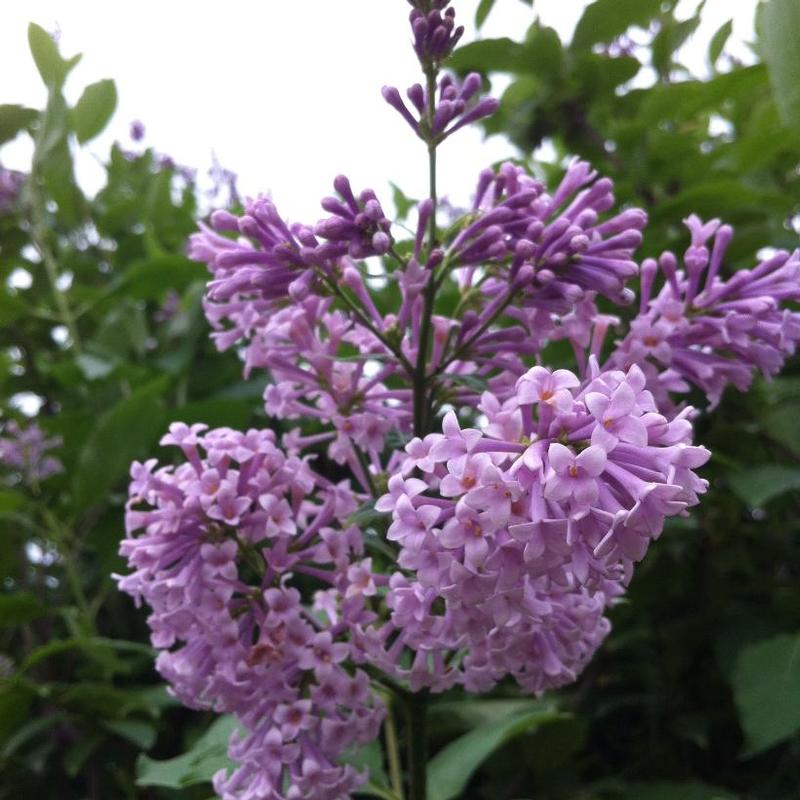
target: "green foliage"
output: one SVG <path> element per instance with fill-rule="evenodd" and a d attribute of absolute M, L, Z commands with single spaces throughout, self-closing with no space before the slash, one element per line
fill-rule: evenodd
<path fill-rule="evenodd" d="M 227 756 L 227 743 L 230 736 L 237 728 L 235 720 L 230 717 L 221 717 L 213 723 L 188 751 L 181 755 L 170 759 L 156 760 L 143 755 L 137 760 L 137 784 L 141 786 L 156 786 L 177 789 L 198 784 L 208 783 L 218 770 L 233 767 L 232 763 Z"/>
<path fill-rule="evenodd" d="M 498 749 L 514 738 L 560 719 L 559 713 L 552 707 L 543 706 L 532 701 L 515 707 L 511 713 L 499 714 L 495 718 L 478 725 L 467 733 L 451 742 L 438 752 L 428 764 L 428 800 L 451 800 L 461 797 L 475 770 Z M 478 703 L 478 705 L 491 709 L 491 703 Z"/>
<path fill-rule="evenodd" d="M 750 644 L 742 648 L 736 663 L 732 683 L 742 727 L 745 734 L 746 756 L 756 755 L 795 734 L 800 728 L 800 635 L 781 634 L 772 638 Z"/>
<path fill-rule="evenodd" d="M 776 100 L 784 121 L 800 130 L 800 55 L 797 44 L 800 34 L 800 5 L 792 0 L 768 0 L 760 16 L 763 56 L 769 67 L 771 80 Z"/>
<path fill-rule="evenodd" d="M 41 110 L 15 105 L 0 105 L 0 143 L 28 135 L 34 146 L 29 174 L 15 207 L 0 212 L 0 417 L 28 424 L 18 399 L 31 394 L 41 406 L 35 422 L 64 443 L 55 454 L 64 464 L 64 472 L 33 485 L 25 485 L 20 475 L 0 465 L 0 725 L 0 798 L 156 798 L 155 789 L 137 788 L 135 766 L 151 753 L 150 775 L 199 735 L 206 721 L 181 709 L 158 682 L 141 614 L 117 592 L 112 574 L 123 568 L 117 553 L 122 534 L 125 485 L 131 459 L 152 456 L 169 420 L 198 418 L 245 427 L 253 423 L 254 397 L 237 394 L 241 371 L 235 357 L 220 356 L 208 338 L 199 305 L 206 271 L 185 257 L 185 245 L 198 213 L 195 186 L 161 165 L 152 150 L 129 154 L 114 145 L 106 164 L 105 183 L 93 198 L 85 197 L 75 181 L 72 154 L 105 127 L 116 107 L 116 89 L 109 79 L 90 84 L 71 108 L 62 91 L 77 58 L 63 58 L 49 33 L 33 24 L 28 31 L 32 55 L 49 93 Z M 31 277 L 29 288 L 15 288 L 8 276 L 21 271 Z M 208 763 L 200 793 L 208 797 Z"/>

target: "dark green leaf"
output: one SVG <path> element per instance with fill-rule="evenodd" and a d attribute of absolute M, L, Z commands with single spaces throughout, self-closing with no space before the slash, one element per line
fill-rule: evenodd
<path fill-rule="evenodd" d="M 733 689 L 741 725 L 746 737 L 746 755 L 755 755 L 785 739 L 800 730 L 800 635 L 785 634 L 745 646 L 739 654 L 733 676 Z"/>
<path fill-rule="evenodd" d="M 492 753 L 504 744 L 520 734 L 532 731 L 552 721 L 564 718 L 563 714 L 551 708 L 540 709 L 519 713 L 515 713 L 504 719 L 480 726 L 445 746 L 428 764 L 428 795 L 430 800 L 450 800 L 461 797 L 473 773 Z"/>
<path fill-rule="evenodd" d="M 715 33 L 709 43 L 708 56 L 709 64 L 714 67 L 722 52 L 733 30 L 733 19 L 726 21 Z"/>
<path fill-rule="evenodd" d="M 0 144 L 12 140 L 22 131 L 28 129 L 31 125 L 39 116 L 39 112 L 34 109 L 12 104 L 0 105 Z"/>
<path fill-rule="evenodd" d="M 698 781 L 657 781 L 659 782 L 629 784 L 623 796 L 624 800 L 735 800 L 735 795 L 726 790 L 717 788 Z"/>
<path fill-rule="evenodd" d="M 156 256 L 143 260 L 134 262 L 126 271 L 120 290 L 134 297 L 155 300 L 161 299 L 167 291 L 171 289 L 180 292 L 187 288 L 193 281 L 204 281 L 208 279 L 208 273 L 204 266 L 181 255 L 168 254 Z"/>
<path fill-rule="evenodd" d="M 761 19 L 763 41 L 761 50 L 768 66 L 773 93 L 783 119 L 788 124 L 800 128 L 800 49 L 797 44 L 800 39 L 800 4 L 795 0 L 770 0 L 763 8 Z"/>
<path fill-rule="evenodd" d="M 147 457 L 163 427 L 164 413 L 163 394 L 168 384 L 168 379 L 160 378 L 133 392 L 100 417 L 95 428 L 84 445 L 79 460 L 79 466 L 74 478 L 75 501 L 78 509 L 84 509 L 91 505 L 102 502 L 117 482 L 125 476 L 133 459 Z"/>
<path fill-rule="evenodd" d="M 105 720 L 103 726 L 108 730 L 128 740 L 142 750 L 149 750 L 155 742 L 156 738 L 156 730 L 152 724 L 137 720 Z"/>
<path fill-rule="evenodd" d="M 774 465 L 770 464 L 751 468 L 729 475 L 729 479 L 731 486 L 738 496 L 750 507 L 762 507 L 770 500 L 788 491 L 800 489 L 800 467 Z"/>
<path fill-rule="evenodd" d="M 596 0 L 586 8 L 577 25 L 573 37 L 571 46 L 575 49 L 589 49 L 593 44 L 610 42 L 633 26 L 645 26 L 660 12 L 661 0 Z"/>
<path fill-rule="evenodd" d="M 79 142 L 84 143 L 98 135 L 105 127 L 113 114 L 117 104 L 117 93 L 114 81 L 109 79 L 104 79 L 87 86 L 72 111 L 72 120 L 75 133 Z"/>
<path fill-rule="evenodd" d="M 17 592 L 0 594 L 0 628 L 23 624 L 47 614 L 49 608 L 38 598 L 29 592 Z"/>
<path fill-rule="evenodd" d="M 237 727 L 236 721 L 231 717 L 223 717 L 215 721 L 191 749 L 182 755 L 166 760 L 155 760 L 143 755 L 137 760 L 137 785 L 142 786 L 156 786 L 177 789 L 209 781 L 218 770 L 234 766 L 227 755 L 227 743 L 230 736 Z"/>

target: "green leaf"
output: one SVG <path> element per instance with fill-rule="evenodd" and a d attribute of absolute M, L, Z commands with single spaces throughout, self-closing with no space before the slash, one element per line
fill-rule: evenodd
<path fill-rule="evenodd" d="M 697 781 L 657 781 L 659 782 L 627 784 L 622 800 L 679 800 L 730 800 L 734 800 L 735 796 L 726 790 L 722 789 Z"/>
<path fill-rule="evenodd" d="M 121 290 L 136 298 L 158 300 L 170 289 L 180 292 L 196 281 L 207 281 L 208 274 L 204 266 L 183 256 L 170 254 L 154 256 L 150 258 L 134 262 L 127 270 L 120 286 Z"/>
<path fill-rule="evenodd" d="M 800 488 L 800 467 L 795 467 L 770 464 L 734 473 L 729 476 L 731 486 L 736 494 L 750 507 L 762 507 L 770 500 L 788 491 Z"/>
<path fill-rule="evenodd" d="M 387 785 L 389 781 L 383 765 L 384 761 L 383 748 L 379 740 L 375 740 L 364 746 L 355 748 L 345 753 L 340 759 L 342 763 L 351 765 L 360 772 L 368 770 L 370 782 L 373 786 L 381 789 Z"/>
<path fill-rule="evenodd" d="M 164 412 L 163 395 L 168 385 L 168 379 L 160 378 L 144 386 L 121 400 L 107 412 L 100 417 L 95 428 L 83 446 L 73 482 L 76 506 L 81 510 L 102 501 L 113 487 L 126 475 L 132 460 L 147 456 L 163 428 Z"/>
<path fill-rule="evenodd" d="M 39 112 L 34 109 L 12 104 L 4 104 L 0 106 L 0 144 L 12 140 L 22 131 L 28 129 L 31 125 L 39 116 Z"/>
<path fill-rule="evenodd" d="M 172 759 L 162 760 L 155 760 L 143 755 L 138 758 L 136 768 L 137 776 L 136 783 L 140 786 L 156 786 L 177 789 L 209 781 L 218 770 L 234 766 L 227 755 L 227 744 L 231 734 L 238 728 L 234 717 L 225 716 L 215 721 L 189 751 Z"/>
<path fill-rule="evenodd" d="M 137 720 L 107 720 L 103 722 L 103 727 L 129 741 L 142 750 L 149 750 L 155 742 L 156 738 L 156 729 L 152 724 Z"/>
<path fill-rule="evenodd" d="M 491 754 L 516 736 L 535 730 L 541 726 L 567 716 L 551 708 L 539 709 L 514 714 L 498 721 L 482 725 L 445 746 L 429 763 L 427 788 L 429 800 L 452 800 L 461 796 L 474 772 Z"/>
<path fill-rule="evenodd" d="M 117 104 L 117 93 L 114 81 L 109 79 L 103 79 L 86 87 L 71 113 L 74 131 L 80 143 L 85 143 L 99 134 L 105 127 L 113 114 Z"/>
<path fill-rule="evenodd" d="M 651 52 L 653 65 L 660 75 L 665 76 L 669 74 L 674 64 L 673 55 L 696 31 L 700 23 L 700 17 L 696 15 L 688 19 L 680 21 L 669 18 L 662 25 L 652 44 Z"/>
<path fill-rule="evenodd" d="M 0 594 L 0 628 L 11 627 L 29 622 L 34 619 L 44 616 L 48 613 L 48 608 L 34 595 L 29 592 L 17 592 Z"/>
<path fill-rule="evenodd" d="M 496 0 L 481 0 L 475 14 L 475 25 L 477 29 L 481 28 L 492 9 L 495 4 Z"/>
<path fill-rule="evenodd" d="M 524 71 L 524 47 L 518 43 L 508 38 L 480 40 L 458 48 L 449 59 L 448 66 L 460 73 L 474 70 L 485 73 L 492 72 L 513 72 Z"/>
<path fill-rule="evenodd" d="M 755 755 L 782 741 L 800 730 L 800 634 L 783 634 L 744 647 L 739 654 L 735 667 L 732 681 L 735 701 L 738 708 L 740 723 L 746 738 L 746 756 Z"/>
<path fill-rule="evenodd" d="M 60 54 L 56 43 L 51 35 L 39 25 L 31 22 L 28 28 L 28 38 L 30 50 L 38 70 L 45 84 L 52 88 L 61 88 L 68 74 L 81 58 L 78 54 L 67 61 Z"/>
<path fill-rule="evenodd" d="M 800 39 L 800 4 L 795 0 L 769 0 L 761 12 L 761 33 L 763 41 L 760 49 L 768 66 L 773 93 L 782 118 L 788 124 L 800 128 L 800 49 L 797 44 Z"/>
<path fill-rule="evenodd" d="M 708 60 L 712 69 L 721 55 L 727 41 L 732 33 L 734 20 L 730 19 L 721 26 L 714 34 L 710 42 L 708 52 Z"/>
<path fill-rule="evenodd" d="M 608 43 L 634 26 L 646 26 L 650 20 L 659 14 L 661 7 L 661 0 L 597 0 L 586 8 L 576 27 L 571 44 L 572 49 L 588 49 L 598 43 Z"/>

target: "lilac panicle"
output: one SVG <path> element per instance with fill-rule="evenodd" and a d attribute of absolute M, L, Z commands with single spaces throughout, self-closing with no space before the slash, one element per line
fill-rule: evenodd
<path fill-rule="evenodd" d="M 240 766 L 228 776 L 224 770 L 215 776 L 214 787 L 225 800 L 281 797 L 287 780 L 302 793 L 298 797 L 346 797 L 366 779 L 352 767 L 339 765 L 338 758 L 347 747 L 369 742 L 376 736 L 384 712 L 363 671 L 346 668 L 354 647 L 345 637 L 350 622 L 370 620 L 367 604 L 380 575 L 372 578 L 359 533 L 343 524 L 356 506 L 348 487 L 334 485 L 312 471 L 308 461 L 280 450 L 271 431 L 205 430 L 205 426 L 173 424 L 161 443 L 182 450 L 185 462 L 176 467 L 158 467 L 156 460 L 134 464 L 126 521 L 128 536 L 120 547 L 134 571 L 119 579 L 119 588 L 151 606 L 150 624 L 152 644 L 160 651 L 156 666 L 179 699 L 190 707 L 234 714 L 243 729 L 231 738 L 230 753 Z M 291 584 L 292 575 L 308 575 L 320 583 L 312 611 L 302 606 L 300 593 Z"/>
<path fill-rule="evenodd" d="M 777 252 L 750 270 L 739 270 L 726 279 L 721 273 L 724 255 L 732 237 L 732 228 L 715 220 L 705 224 L 693 214 L 685 222 L 691 233 L 691 243 L 684 256 L 684 269 L 679 271 L 674 255 L 665 252 L 659 260 L 646 262 L 647 280 L 643 282 L 640 314 L 631 322 L 630 331 L 612 355 L 612 363 L 622 366 L 634 363 L 643 364 L 653 389 L 665 403 L 670 392 L 686 392 L 692 384 L 704 391 L 713 407 L 718 403 L 726 385 L 731 384 L 743 391 L 749 387 L 756 369 L 768 378 L 778 373 L 786 358 L 794 354 L 800 337 L 800 313 L 781 306 L 786 303 L 800 301 L 800 253 Z M 654 278 L 659 269 L 665 278 L 664 285 L 655 297 L 651 296 Z"/>
<path fill-rule="evenodd" d="M 730 274 L 723 264 L 731 226 L 688 218 L 691 241 L 680 266 L 674 254 L 636 261 L 648 216 L 638 208 L 616 209 L 613 183 L 576 158 L 553 189 L 512 162 L 479 173 L 473 205 L 441 231 L 443 201 L 430 197 L 418 202 L 407 241 L 399 240 L 373 190 L 356 193 L 343 175 L 321 205 L 328 216 L 313 225 L 287 224 L 267 196 L 246 201 L 242 215 L 218 210 L 191 240 L 188 253 L 211 271 L 203 306 L 218 349 L 237 348 L 246 375 L 265 373 L 264 410 L 286 429 L 280 447 L 274 433 L 173 425 L 162 444 L 181 449 L 184 460 L 176 467 L 134 463 L 122 550 L 132 568 L 119 587 L 152 608 L 149 623 L 159 671 L 185 705 L 233 714 L 242 725 L 228 749 L 238 768 L 215 776 L 215 789 L 226 800 L 341 800 L 367 778 L 341 761 L 344 750 L 376 738 L 384 712 L 366 674 L 417 690 L 486 692 L 508 677 L 533 694 L 574 682 L 611 630 L 606 611 L 623 595 L 635 569 L 670 517 L 686 515 L 707 489 L 697 472 L 710 454 L 692 440 L 696 411 L 675 401 L 693 385 L 716 403 L 729 382 L 745 390 L 756 370 L 774 376 L 800 340 L 800 315 L 785 306 L 800 299 L 800 255 L 779 251 L 752 268 Z M 447 0 L 411 0 L 413 41 L 427 81 L 406 91 L 385 87 L 383 95 L 431 150 L 454 132 L 497 108 L 475 73 L 459 81 L 438 71 L 462 34 Z M 547 347 L 561 340 L 574 355 L 574 368 L 549 369 Z M 639 278 L 638 314 L 626 330 L 613 308 L 632 306 Z M 364 546 L 381 544 L 373 562 Z"/>

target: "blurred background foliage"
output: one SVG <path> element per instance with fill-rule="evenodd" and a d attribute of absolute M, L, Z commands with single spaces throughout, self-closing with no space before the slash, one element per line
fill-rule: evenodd
<path fill-rule="evenodd" d="M 236 357 L 215 353 L 200 307 L 205 271 L 184 257 L 185 240 L 209 205 L 236 204 L 235 190 L 210 198 L 198 190 L 193 173 L 149 148 L 115 146 L 107 159 L 105 186 L 91 198 L 75 182 L 71 156 L 105 127 L 117 103 L 113 81 L 99 80 L 70 109 L 61 90 L 77 58 L 64 58 L 46 31 L 31 25 L 29 45 L 50 97 L 44 110 L 0 104 L 0 144 L 27 135 L 35 145 L 29 172 L 6 180 L 20 189 L 0 202 L 0 422 L 38 426 L 64 444 L 54 451 L 64 470 L 39 482 L 8 462 L 0 471 L 0 798 L 152 798 L 202 800 L 211 794 L 208 778 L 224 761 L 230 721 L 187 711 L 170 698 L 154 671 L 143 614 L 115 590 L 111 574 L 124 568 L 117 554 L 129 462 L 156 454 L 158 438 L 171 420 L 237 426 L 264 425 L 259 379 L 243 382 Z M 613 612 L 614 632 L 573 689 L 537 700 L 521 699 L 511 687 L 488 698 L 448 696 L 432 709 L 431 799 L 639 800 L 783 799 L 800 794 L 800 359 L 771 385 L 759 380 L 747 396 L 729 390 L 717 411 L 699 420 L 697 439 L 712 449 L 709 494 L 690 518 L 671 524 L 638 570 L 627 598 Z M 725 51 L 732 24 L 723 25 L 707 44 L 708 75 L 692 75 L 680 62 L 681 48 L 698 29 L 703 3 L 692 16 L 677 15 L 674 0 L 598 0 L 587 7 L 570 43 L 537 18 L 527 31 L 509 31 L 509 39 L 482 39 L 459 48 L 451 63 L 457 71 L 477 70 L 503 87 L 501 111 L 486 123 L 487 134 L 507 136 L 533 171 L 556 180 L 568 155 L 579 154 L 616 181 L 619 203 L 645 207 L 651 219 L 641 256 L 688 246 L 681 219 L 692 212 L 723 218 L 737 226 L 729 268 L 751 266 L 760 247 L 797 247 L 800 217 L 800 2 L 772 0 L 759 6 L 751 59 L 742 64 Z M 383 757 L 378 744 L 353 757 L 373 768 L 372 795 L 382 797 Z M 498 0 L 481 0 L 476 24 L 485 20 Z"/>

